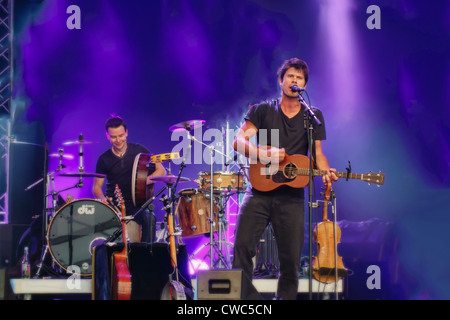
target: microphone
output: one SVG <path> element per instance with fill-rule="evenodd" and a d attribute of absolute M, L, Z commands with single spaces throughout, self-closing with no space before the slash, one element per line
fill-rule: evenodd
<path fill-rule="evenodd" d="M 290 89 L 294 92 L 300 92 L 300 93 L 306 90 L 304 89 L 306 88 L 302 88 L 295 85 L 291 86 Z"/>

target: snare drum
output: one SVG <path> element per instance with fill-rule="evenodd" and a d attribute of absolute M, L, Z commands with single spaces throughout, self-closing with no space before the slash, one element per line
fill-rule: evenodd
<path fill-rule="evenodd" d="M 242 172 L 222 171 L 213 172 L 213 192 L 223 192 L 240 191 L 244 189 L 244 180 Z M 211 178 L 210 172 L 199 172 L 199 189 L 203 192 L 209 192 L 210 188 Z"/>
<path fill-rule="evenodd" d="M 210 233 L 210 202 L 204 193 L 199 192 L 195 189 L 184 189 L 179 192 L 179 196 L 180 196 L 176 211 L 182 232 L 182 237 L 191 237 L 208 233 Z M 217 205 L 213 202 L 214 220 L 214 225 L 213 230 L 218 232 L 218 219 L 217 215 L 219 211 Z"/>
<path fill-rule="evenodd" d="M 97 200 L 85 199 L 81 199 L 70 202 L 61 207 L 49 223 L 47 238 L 49 250 L 51 255 L 57 264 L 65 270 L 69 267 L 74 270 L 73 266 L 77 266 L 81 276 L 90 276 L 92 273 L 92 255 L 93 247 L 100 244 L 111 236 L 116 230 L 121 228 L 121 222 L 117 213 L 109 206 Z M 121 234 L 114 242 L 123 242 Z"/>

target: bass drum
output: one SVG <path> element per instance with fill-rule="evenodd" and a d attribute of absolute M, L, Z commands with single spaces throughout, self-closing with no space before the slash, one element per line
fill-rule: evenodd
<path fill-rule="evenodd" d="M 47 238 L 49 251 L 55 262 L 66 271 L 70 266 L 70 273 L 74 272 L 78 273 L 82 276 L 88 276 L 92 275 L 92 253 L 95 246 L 102 243 L 121 227 L 121 222 L 117 213 L 109 206 L 97 200 L 87 199 L 80 199 L 69 203 L 63 206 L 55 215 L 49 223 Z M 113 242 L 123 242 L 121 234 Z"/>

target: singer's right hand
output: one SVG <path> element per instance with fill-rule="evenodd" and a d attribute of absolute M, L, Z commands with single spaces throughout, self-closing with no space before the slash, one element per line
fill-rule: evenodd
<path fill-rule="evenodd" d="M 259 159 L 262 163 L 266 163 L 278 161 L 278 163 L 284 160 L 286 153 L 284 148 L 280 148 L 274 147 L 270 146 L 272 147 L 259 147 Z"/>

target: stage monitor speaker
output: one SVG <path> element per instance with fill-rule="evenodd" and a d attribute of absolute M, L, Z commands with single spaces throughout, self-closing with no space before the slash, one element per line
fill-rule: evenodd
<path fill-rule="evenodd" d="M 251 282 L 249 278 L 245 275 L 241 269 L 233 269 L 229 270 L 217 270 L 199 271 L 197 275 L 197 300 L 262 300 L 261 296 Z"/>

